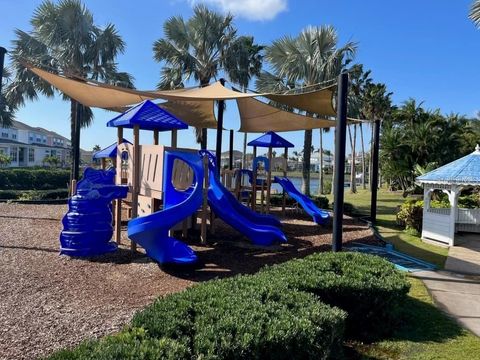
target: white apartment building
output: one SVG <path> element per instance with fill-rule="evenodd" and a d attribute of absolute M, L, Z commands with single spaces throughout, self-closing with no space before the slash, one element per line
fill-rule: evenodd
<path fill-rule="evenodd" d="M 13 121 L 12 126 L 7 128 L 0 126 L 0 153 L 10 156 L 11 160 L 9 167 L 23 167 L 40 166 L 44 165 L 43 159 L 48 156 L 56 156 L 60 161 L 60 165 L 65 165 L 69 156 L 71 145 L 70 140 L 52 131 L 39 127 L 32 127 L 20 121 Z"/>

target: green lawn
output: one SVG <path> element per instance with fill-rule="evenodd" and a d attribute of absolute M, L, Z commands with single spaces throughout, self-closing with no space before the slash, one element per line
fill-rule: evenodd
<path fill-rule="evenodd" d="M 390 339 L 371 344 L 354 343 L 348 344 L 347 353 L 347 358 L 368 359 L 447 359 L 451 360 L 460 359 L 480 359 L 480 339 L 471 333 L 463 329 L 434 306 L 431 298 L 422 282 L 414 278 L 410 279 L 412 285 L 409 295 L 408 302 L 404 309 L 403 316 L 405 323 Z"/>
<path fill-rule="evenodd" d="M 406 233 L 396 225 L 396 207 L 405 201 L 401 192 L 392 192 L 382 189 L 378 192 L 377 211 L 377 229 L 384 239 L 394 245 L 397 250 L 418 258 L 432 263 L 443 268 L 448 252 L 447 248 L 429 244 L 422 242 L 420 238 Z M 345 202 L 351 203 L 354 207 L 356 213 L 368 216 L 370 213 L 370 191 L 359 189 L 357 193 L 353 194 L 346 190 L 345 195 Z M 330 202 L 333 198 L 329 195 Z"/>

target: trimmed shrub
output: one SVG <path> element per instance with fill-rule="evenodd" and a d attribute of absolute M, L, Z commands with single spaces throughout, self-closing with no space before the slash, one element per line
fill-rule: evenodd
<path fill-rule="evenodd" d="M 186 360 L 191 358 L 187 348 L 175 340 L 163 338 L 157 339 L 147 337 L 145 330 L 133 328 L 112 336 L 106 337 L 98 341 L 89 341 L 82 344 L 72 350 L 63 350 L 55 353 L 48 358 L 51 360 L 154 360 Z"/>
<path fill-rule="evenodd" d="M 9 200 L 18 199 L 19 196 L 18 192 L 11 190 L 0 190 L 0 199 L 5 200 Z"/>
<path fill-rule="evenodd" d="M 400 209 L 396 216 L 398 222 L 404 224 L 406 230 L 413 230 L 417 232 L 417 233 L 421 232 L 423 220 L 423 200 L 406 200 L 400 207 Z"/>
<path fill-rule="evenodd" d="M 282 206 L 282 195 L 276 194 L 272 194 L 270 200 L 270 204 L 273 206 L 279 207 Z M 295 206 L 296 202 L 295 200 L 286 195 L 285 200 L 286 205 L 287 207 L 291 207 Z"/>
<path fill-rule="evenodd" d="M 315 203 L 318 208 L 322 209 L 328 209 L 329 203 L 329 199 L 324 196 L 316 196 L 312 198 Z"/>
<path fill-rule="evenodd" d="M 229 279 L 210 282 L 158 300 L 143 311 L 135 315 L 132 322 L 133 326 L 145 328 L 149 336 L 172 338 L 191 348 L 192 358 L 213 359 L 325 359 L 339 351 L 343 332 L 344 312 L 321 303 L 313 295 L 279 286 L 257 276 L 241 276 Z"/>
<path fill-rule="evenodd" d="M 19 190 L 48 190 L 64 188 L 69 184 L 69 170 L 64 169 L 22 168 L 11 168 L 9 169 L 0 169 L 0 189 Z"/>
<path fill-rule="evenodd" d="M 19 190 L 4 190 L 0 191 L 0 200 L 21 200 L 34 201 L 49 200 L 68 199 L 68 189 L 56 189 L 54 190 L 29 190 L 25 191 Z"/>
<path fill-rule="evenodd" d="M 294 289 L 311 293 L 317 296 L 324 302 L 330 305 L 339 307 L 348 313 L 346 324 L 346 335 L 350 338 L 366 340 L 372 340 L 391 333 L 399 321 L 399 311 L 408 292 L 410 286 L 404 274 L 396 270 L 394 266 L 380 257 L 365 254 L 350 252 L 343 253 L 329 253 L 315 254 L 303 259 L 295 260 L 263 269 L 259 275 L 266 277 L 267 281 L 280 283 Z"/>

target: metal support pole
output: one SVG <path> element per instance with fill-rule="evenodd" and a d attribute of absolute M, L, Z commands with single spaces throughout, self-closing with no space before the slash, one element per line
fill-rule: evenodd
<path fill-rule="evenodd" d="M 216 138 L 216 175 L 218 179 L 220 176 L 221 160 L 222 140 L 223 120 L 224 104 L 224 100 L 219 100 L 218 103 L 217 129 Z M 220 79 L 220 83 L 224 86 L 225 82 L 224 78 Z"/>
<path fill-rule="evenodd" d="M 233 168 L 233 155 L 234 137 L 234 130 L 230 130 L 229 133 L 230 136 L 229 141 L 229 170 L 232 170 Z"/>
<path fill-rule="evenodd" d="M 372 172 L 371 177 L 372 181 L 371 188 L 371 210 L 370 219 L 373 225 L 374 225 L 376 221 L 377 209 L 377 198 L 378 184 L 379 162 L 379 150 L 380 128 L 380 120 L 375 120 L 374 125 L 373 152 L 371 162 L 372 160 Z"/>
<path fill-rule="evenodd" d="M 338 78 L 337 118 L 336 130 L 335 153 L 335 170 L 334 193 L 334 210 L 333 223 L 332 250 L 335 252 L 341 251 L 342 247 L 343 227 L 344 187 L 345 157 L 346 134 L 347 112 L 348 78 L 348 73 L 341 73 Z"/>

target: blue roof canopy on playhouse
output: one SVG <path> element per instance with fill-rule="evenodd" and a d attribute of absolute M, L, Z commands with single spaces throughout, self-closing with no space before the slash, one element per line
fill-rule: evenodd
<path fill-rule="evenodd" d="M 109 146 L 103 149 L 98 151 L 93 154 L 93 159 L 111 158 L 115 158 L 117 154 L 117 148 L 118 146 L 117 141 Z M 124 143 L 133 144 L 127 140 L 123 138 L 121 143 Z"/>
<path fill-rule="evenodd" d="M 471 185 L 475 185 L 480 184 L 480 146 L 477 144 L 475 151 L 470 154 L 463 157 L 416 178 L 417 181 L 421 183 L 439 183 L 448 184 Z"/>
<path fill-rule="evenodd" d="M 294 145 L 285 139 L 274 132 L 270 131 L 253 140 L 248 143 L 249 146 L 265 147 L 280 148 L 290 147 L 294 147 Z"/>
<path fill-rule="evenodd" d="M 146 100 L 141 103 L 133 107 L 106 123 L 108 127 L 117 127 L 132 128 L 136 125 L 138 125 L 140 129 L 147 130 L 151 130 L 166 131 L 174 129 L 187 129 L 188 125 L 170 113 L 156 105 L 156 104 L 149 100 Z"/>

